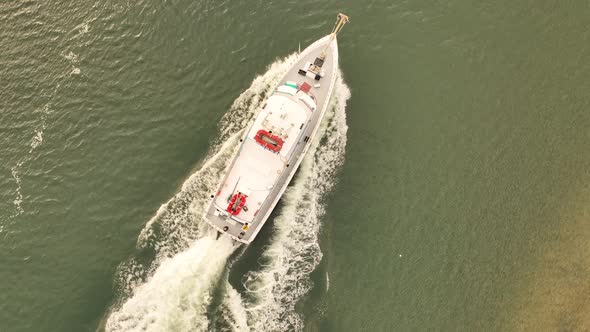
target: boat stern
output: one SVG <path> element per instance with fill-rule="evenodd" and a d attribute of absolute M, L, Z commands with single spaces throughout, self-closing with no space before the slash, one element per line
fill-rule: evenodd
<path fill-rule="evenodd" d="M 207 223 L 220 233 L 230 237 L 236 241 L 246 244 L 249 244 L 253 238 L 251 227 L 247 224 L 243 224 L 233 219 L 230 214 L 217 207 L 213 199 L 212 199 L 206 212 L 203 218 Z"/>

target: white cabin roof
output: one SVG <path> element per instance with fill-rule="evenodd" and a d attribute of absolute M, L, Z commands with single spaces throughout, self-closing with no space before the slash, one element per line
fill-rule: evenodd
<path fill-rule="evenodd" d="M 254 123 L 247 134 L 233 166 L 230 170 L 216 197 L 215 202 L 220 210 L 226 210 L 228 204 L 228 198 L 240 191 L 247 196 L 246 201 L 247 211 L 243 210 L 233 218 L 241 222 L 249 222 L 253 220 L 258 210 L 274 186 L 279 176 L 287 166 L 286 162 L 294 147 L 300 139 L 301 133 L 315 108 L 315 102 L 303 92 L 283 84 L 284 89 L 278 89 L 267 101 L 266 107 L 258 114 Z M 281 150 L 277 152 L 269 150 L 257 142 L 255 137 L 261 129 L 279 137 L 284 141 Z M 310 99 L 303 102 L 300 94 L 304 95 Z M 309 107 L 309 103 L 313 103 L 313 107 Z"/>
<path fill-rule="evenodd" d="M 303 92 L 297 92 L 292 95 L 287 95 L 277 92 L 268 99 L 266 107 L 261 111 L 247 136 L 249 138 L 253 140 L 259 130 L 262 129 L 280 137 L 283 141 L 282 149 L 278 152 L 281 157 L 287 157 L 291 151 L 293 146 L 297 141 L 300 131 L 307 121 L 313 111 L 299 100 L 298 94 Z M 289 87 L 285 85 L 282 87 Z"/>

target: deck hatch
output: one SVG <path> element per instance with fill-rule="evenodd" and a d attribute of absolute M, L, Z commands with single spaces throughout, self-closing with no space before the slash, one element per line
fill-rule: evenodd
<path fill-rule="evenodd" d="M 304 82 L 299 88 L 301 91 L 307 94 L 311 89 L 311 85 L 306 82 Z"/>

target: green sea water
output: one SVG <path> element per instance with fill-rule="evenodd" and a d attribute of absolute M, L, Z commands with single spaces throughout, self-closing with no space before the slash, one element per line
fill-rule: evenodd
<path fill-rule="evenodd" d="M 590 329 L 590 152 L 590 51 L 589 4 L 582 2 L 522 1 L 208 1 L 68 1 L 4 0 L 0 6 L 0 331 L 430 331 L 582 331 Z M 331 31 L 338 10 L 352 18 L 339 37 L 341 75 L 320 137 L 258 239 L 248 248 L 235 248 L 222 238 L 217 241 L 200 221 L 200 209 L 233 153 L 235 134 L 244 128 L 298 50 Z"/>

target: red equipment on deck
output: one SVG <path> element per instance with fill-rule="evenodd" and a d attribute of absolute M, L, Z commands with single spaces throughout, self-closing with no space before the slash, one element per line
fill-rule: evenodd
<path fill-rule="evenodd" d="M 255 137 L 256 142 L 257 142 L 266 148 L 274 152 L 279 152 L 283 145 L 283 140 L 279 137 L 270 133 L 265 130 L 261 129 L 257 133 Z"/>
<path fill-rule="evenodd" d="M 243 194 L 238 192 L 234 195 L 230 201 L 226 210 L 232 215 L 235 216 L 239 214 L 244 206 L 246 202 L 246 195 Z"/>
<path fill-rule="evenodd" d="M 307 82 L 305 82 L 299 87 L 299 91 L 300 90 L 307 94 L 307 92 L 308 94 L 311 88 L 311 84 L 310 86 Z"/>

